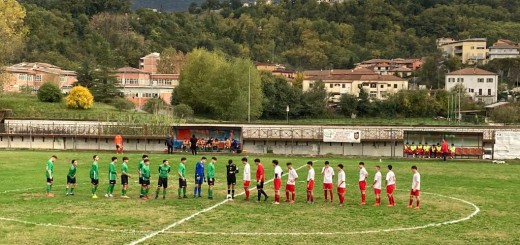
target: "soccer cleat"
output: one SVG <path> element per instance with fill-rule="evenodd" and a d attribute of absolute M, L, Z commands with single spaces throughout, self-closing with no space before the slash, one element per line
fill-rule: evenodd
<path fill-rule="evenodd" d="M 165 200 L 165 196 L 163 196 L 163 200 Z"/>
<path fill-rule="evenodd" d="M 128 199 L 131 198 L 125 195 L 120 197 L 123 199 Z"/>
<path fill-rule="evenodd" d="M 281 204 L 279 202 L 274 202 L 273 204 L 277 205 Z"/>
<path fill-rule="evenodd" d="M 265 196 L 264 201 L 268 201 L 266 200 L 270 197 L 266 196 Z"/>
<path fill-rule="evenodd" d="M 359 205 L 363 206 L 367 203 L 364 202 L 360 202 Z"/>
<path fill-rule="evenodd" d="M 64 195 L 68 196 L 70 194 L 68 192 Z"/>
<path fill-rule="evenodd" d="M 343 207 L 343 204 L 339 204 L 339 207 Z"/>
<path fill-rule="evenodd" d="M 188 198 L 188 196 L 186 195 L 184 195 L 183 198 Z"/>
<path fill-rule="evenodd" d="M 291 203 L 289 204 L 294 204 L 296 202 L 293 200 L 289 202 Z"/>
<path fill-rule="evenodd" d="M 371 206 L 380 206 L 380 204 L 376 203 Z"/>
<path fill-rule="evenodd" d="M 113 195 L 111 194 L 109 194 L 109 197 L 113 197 Z"/>
<path fill-rule="evenodd" d="M 418 205 L 417 207 L 414 208 L 415 210 L 419 210 L 420 209 Z"/>
<path fill-rule="evenodd" d="M 74 196 L 74 193 L 70 193 L 71 196 Z"/>
<path fill-rule="evenodd" d="M 208 197 L 208 199 L 213 200 L 213 197 Z"/>
<path fill-rule="evenodd" d="M 286 199 L 285 202 L 290 202 L 290 200 L 288 199 Z"/>
<path fill-rule="evenodd" d="M 148 196 L 144 196 L 143 199 L 144 200 L 149 200 L 149 197 Z"/>
<path fill-rule="evenodd" d="M 158 195 L 157 196 L 156 194 L 155 199 L 158 199 Z"/>
<path fill-rule="evenodd" d="M 105 194 L 105 197 L 108 198 L 109 196 L 109 194 Z"/>
<path fill-rule="evenodd" d="M 412 208 L 412 205 L 408 205 L 407 208 Z"/>
<path fill-rule="evenodd" d="M 387 207 L 393 207 L 395 205 L 389 204 L 388 203 Z"/>
<path fill-rule="evenodd" d="M 93 199 L 97 199 L 99 197 L 95 194 L 93 195 L 92 196 Z"/>

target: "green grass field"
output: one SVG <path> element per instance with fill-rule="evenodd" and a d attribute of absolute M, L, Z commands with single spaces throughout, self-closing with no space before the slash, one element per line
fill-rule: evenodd
<path fill-rule="evenodd" d="M 520 216 L 517 209 L 520 198 L 517 194 L 520 164 L 495 165 L 485 162 L 458 161 L 454 162 L 406 160 L 367 159 L 366 166 L 372 180 L 375 165 L 393 164 L 397 178 L 396 207 L 386 208 L 387 198 L 382 196 L 383 207 L 357 206 L 360 198 L 357 186 L 358 158 L 317 158 L 270 156 L 259 156 L 266 168 L 266 180 L 271 179 L 273 174 L 272 159 L 279 159 L 286 173 L 285 163 L 291 160 L 297 169 L 310 160 L 316 160 L 317 184 L 315 190 L 316 204 L 310 205 L 305 203 L 305 179 L 308 171 L 303 167 L 297 171 L 300 177 L 296 184 L 297 203 L 293 205 L 285 203 L 273 206 L 273 182 L 266 184 L 266 191 L 271 197 L 268 202 L 243 202 L 244 195 L 237 196 L 235 201 L 226 202 L 225 163 L 232 158 L 241 169 L 240 155 L 218 155 L 216 197 L 213 201 L 207 199 L 207 185 L 203 185 L 203 198 L 193 199 L 194 165 L 201 155 L 194 157 L 188 156 L 187 170 L 189 199 L 177 199 L 177 177 L 171 176 L 166 200 L 139 201 L 137 178 L 132 178 L 129 191 L 130 200 L 119 199 L 121 189 L 119 178 L 115 190 L 115 197 L 110 199 L 103 197 L 107 186 L 107 175 L 109 159 L 113 154 L 105 152 L 100 153 L 100 186 L 98 190 L 99 199 L 91 199 L 88 172 L 94 152 L 0 151 L 0 244 L 127 244 L 151 234 L 149 239 L 144 240 L 143 244 L 425 244 L 520 244 Z M 337 194 L 333 204 L 324 204 L 320 173 L 324 160 L 330 160 L 335 167 L 338 163 L 346 164 L 347 186 L 346 206 L 339 208 Z M 412 175 L 409 168 L 413 163 L 417 165 L 422 176 L 422 201 L 420 210 L 411 210 L 406 208 Z M 60 157 L 55 164 L 54 198 L 45 198 L 45 162 L 53 153 Z M 78 183 L 75 196 L 65 196 L 64 184 L 71 159 L 78 159 Z M 163 159 L 169 159 L 174 171 L 181 155 L 151 154 L 152 186 L 150 193 L 154 196 L 157 180 L 156 168 Z M 437 225 L 466 218 L 476 211 L 472 205 L 452 198 L 462 199 L 475 204 L 481 210 L 477 215 L 454 224 Z M 130 154 L 130 172 L 135 172 L 141 154 Z M 373 192 L 369 188 L 367 198 L 369 205 L 374 202 Z M 242 182 L 239 173 L 237 188 L 241 194 Z M 169 226 L 173 226 L 158 235 L 152 233 Z M 253 201 L 256 196 L 255 189 L 252 193 Z M 251 162 L 257 156 L 249 156 Z M 256 169 L 252 163 L 253 174 Z"/>

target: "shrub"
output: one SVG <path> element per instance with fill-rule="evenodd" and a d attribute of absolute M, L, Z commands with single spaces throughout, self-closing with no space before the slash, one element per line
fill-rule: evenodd
<path fill-rule="evenodd" d="M 146 103 L 143 108 L 143 110 L 149 113 L 156 114 L 157 114 L 161 111 L 165 110 L 169 107 L 168 106 L 162 99 L 158 98 L 150 98 Z"/>
<path fill-rule="evenodd" d="M 117 109 L 120 111 L 124 111 L 134 109 L 135 107 L 133 103 L 127 99 L 126 98 L 116 97 L 112 102 L 111 104 Z"/>
<path fill-rule="evenodd" d="M 62 93 L 59 87 L 55 84 L 50 82 L 45 82 L 39 89 L 37 95 L 38 99 L 43 102 L 48 102 L 53 103 L 60 102 L 62 99 Z"/>
<path fill-rule="evenodd" d="M 71 90 L 69 94 L 66 98 L 66 103 L 67 107 L 74 109 L 88 109 L 92 107 L 94 102 L 94 98 L 91 93 L 86 87 L 80 86 L 76 86 L 71 89 Z"/>
<path fill-rule="evenodd" d="M 181 104 L 174 106 L 173 109 L 174 116 L 181 118 L 189 118 L 193 117 L 194 113 L 193 109 L 188 105 L 184 104 L 181 103 Z"/>

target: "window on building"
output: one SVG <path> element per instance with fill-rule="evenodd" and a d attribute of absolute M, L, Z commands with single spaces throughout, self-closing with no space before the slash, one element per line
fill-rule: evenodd
<path fill-rule="evenodd" d="M 346 84 L 342 84 L 342 88 L 346 88 Z"/>
<path fill-rule="evenodd" d="M 35 81 L 37 82 L 41 82 L 42 80 L 42 75 L 35 75 Z"/>
<path fill-rule="evenodd" d="M 60 76 L 60 81 L 61 83 L 65 83 L 67 81 L 67 77 L 65 76 Z"/>
<path fill-rule="evenodd" d="M 139 84 L 138 79 L 128 78 L 125 79 L 125 84 Z"/>
<path fill-rule="evenodd" d="M 377 96 L 377 92 L 375 91 L 371 91 L 369 95 L 370 98 L 376 98 Z"/>
<path fill-rule="evenodd" d="M 363 86 L 369 86 L 369 84 L 367 83 L 363 83 Z"/>
<path fill-rule="evenodd" d="M 22 80 L 23 81 L 27 80 L 27 74 L 19 74 L 18 76 L 18 80 Z"/>
<path fill-rule="evenodd" d="M 470 89 L 472 88 L 468 89 L 468 92 L 473 93 L 474 93 L 474 89 Z"/>
<path fill-rule="evenodd" d="M 377 88 L 377 84 L 375 83 L 371 83 L 370 86 L 370 88 Z"/>
<path fill-rule="evenodd" d="M 391 84 L 387 84 L 387 87 L 391 87 Z"/>
<path fill-rule="evenodd" d="M 482 95 L 482 89 L 479 89 L 478 95 Z"/>
<path fill-rule="evenodd" d="M 484 78 L 478 78 L 478 82 L 481 83 L 485 82 L 484 81 Z"/>
<path fill-rule="evenodd" d="M 457 78 L 457 82 L 463 83 L 464 82 L 464 78 Z"/>
<path fill-rule="evenodd" d="M 487 78 L 487 83 L 493 83 L 493 78 Z"/>
<path fill-rule="evenodd" d="M 329 84 L 329 87 L 332 88 L 333 88 L 333 84 Z"/>
<path fill-rule="evenodd" d="M 394 88 L 396 88 L 397 90 L 398 86 L 397 84 L 396 84 L 394 84 Z"/>
<path fill-rule="evenodd" d="M 488 95 L 492 95 L 492 90 L 490 89 L 488 89 Z"/>
<path fill-rule="evenodd" d="M 450 83 L 455 82 L 455 78 L 448 78 L 448 82 Z"/>
<path fill-rule="evenodd" d="M 380 84 L 380 88 L 384 88 L 384 87 L 383 83 L 381 86 Z"/>
<path fill-rule="evenodd" d="M 382 98 L 386 98 L 387 96 L 387 92 L 385 91 L 380 91 L 380 97 Z"/>
<path fill-rule="evenodd" d="M 313 83 L 309 83 L 309 88 L 313 88 L 314 83 L 313 85 Z"/>

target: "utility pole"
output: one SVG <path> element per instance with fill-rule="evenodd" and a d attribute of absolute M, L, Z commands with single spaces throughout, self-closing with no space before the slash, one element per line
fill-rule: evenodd
<path fill-rule="evenodd" d="M 248 75 L 248 123 L 252 122 L 251 121 L 251 67 L 249 64 Z"/>

